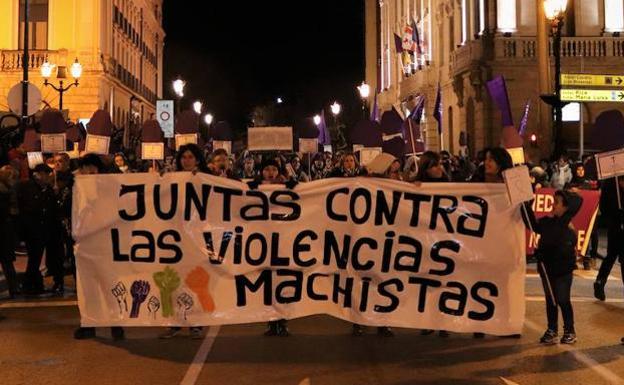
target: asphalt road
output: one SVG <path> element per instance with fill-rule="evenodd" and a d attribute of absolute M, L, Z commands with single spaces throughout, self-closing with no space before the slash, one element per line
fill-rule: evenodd
<path fill-rule="evenodd" d="M 624 347 L 619 343 L 624 331 L 624 298 L 617 265 L 607 286 L 607 302 L 599 302 L 592 298 L 592 285 L 595 271 L 577 271 L 573 287 L 573 298 L 576 324 L 579 340 L 575 346 L 542 346 L 537 342 L 545 328 L 544 299 L 539 279 L 530 267 L 526 279 L 527 312 L 524 331 L 521 339 L 489 337 L 475 340 L 470 334 L 453 334 L 445 339 L 436 335 L 422 336 L 417 330 L 397 329 L 393 338 L 379 337 L 371 327 L 363 337 L 351 337 L 351 324 L 325 316 L 316 316 L 290 321 L 291 337 L 264 337 L 265 324 L 255 324 L 206 328 L 204 340 L 191 340 L 186 329 L 183 335 L 170 340 L 157 339 L 163 328 L 132 328 L 126 330 L 126 340 L 114 342 L 108 329 L 98 329 L 97 339 L 78 341 L 71 336 L 80 322 L 74 296 L 68 293 L 65 298 L 51 298 L 35 301 L 17 300 L 0 302 L 0 385 L 73 384 L 105 385 L 140 384 L 270 385 L 285 384 L 300 385 L 333 384 L 339 385 L 478 384 L 624 384 Z"/>

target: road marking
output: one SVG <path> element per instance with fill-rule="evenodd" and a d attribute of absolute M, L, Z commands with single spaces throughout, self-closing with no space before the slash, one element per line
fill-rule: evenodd
<path fill-rule="evenodd" d="M 76 306 L 78 302 L 74 300 L 72 301 L 40 301 L 18 302 L 10 302 L 0 303 L 0 308 L 24 308 L 47 307 L 63 307 Z"/>
<path fill-rule="evenodd" d="M 507 378 L 502 377 L 498 377 L 504 382 L 505 385 L 521 385 L 517 383 L 506 379 Z"/>
<path fill-rule="evenodd" d="M 298 385 L 311 385 L 311 383 L 310 378 L 306 378 L 302 380 Z"/>
<path fill-rule="evenodd" d="M 220 326 L 213 326 L 209 328 L 205 338 L 197 352 L 183 379 L 179 385 L 193 385 L 195 384 L 204 365 L 208 355 L 210 352 L 220 329 Z"/>
<path fill-rule="evenodd" d="M 572 345 L 560 344 L 556 344 L 557 348 L 569 352 L 578 361 L 585 365 L 611 384 L 618 385 L 616 384 L 624 385 L 624 379 L 623 379 L 609 369 L 599 363 L 580 351 L 576 350 Z M 525 325 L 539 333 L 544 329 L 538 325 L 525 317 Z"/>

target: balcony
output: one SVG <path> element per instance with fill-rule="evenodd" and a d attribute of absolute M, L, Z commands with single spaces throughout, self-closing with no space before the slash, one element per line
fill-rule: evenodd
<path fill-rule="evenodd" d="M 34 50 L 29 52 L 29 60 L 28 64 L 29 70 L 33 71 L 38 70 L 47 59 L 49 62 L 57 64 L 62 63 L 67 63 L 67 51 L 65 50 L 58 51 L 44 50 Z M 22 71 L 23 55 L 23 50 L 0 50 L 0 72 L 13 71 Z"/>
<path fill-rule="evenodd" d="M 502 62 L 512 61 L 516 64 L 533 63 L 537 58 L 537 42 L 535 37 L 509 37 L 497 36 L 492 40 L 485 39 L 471 41 L 452 52 L 450 56 L 451 74 L 456 75 L 468 71 L 471 65 L 475 63 L 492 60 Z M 562 41 L 561 54 L 562 58 L 594 58 L 599 59 L 624 58 L 624 38 L 604 37 L 564 37 Z M 549 43 L 549 50 L 551 57 L 553 54 L 552 39 Z M 493 51 L 488 47 L 493 40 Z"/>

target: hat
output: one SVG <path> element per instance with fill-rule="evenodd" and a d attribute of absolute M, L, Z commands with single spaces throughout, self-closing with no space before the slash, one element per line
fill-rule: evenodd
<path fill-rule="evenodd" d="M 274 158 L 270 158 L 263 161 L 261 166 L 261 170 L 263 170 L 267 167 L 272 166 L 276 167 L 278 169 L 280 168 L 279 164 Z"/>
<path fill-rule="evenodd" d="M 33 172 L 40 172 L 51 173 L 53 170 L 48 165 L 44 164 L 39 164 L 34 167 Z"/>
<path fill-rule="evenodd" d="M 386 153 L 381 153 L 370 162 L 367 167 L 372 174 L 384 174 L 389 168 L 396 158 L 396 157 L 390 154 Z"/>

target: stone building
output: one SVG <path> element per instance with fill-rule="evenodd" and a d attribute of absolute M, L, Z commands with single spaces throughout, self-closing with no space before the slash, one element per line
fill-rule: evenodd
<path fill-rule="evenodd" d="M 68 110 L 71 120 L 88 119 L 96 109 L 104 109 L 110 112 L 116 125 L 121 126 L 147 119 L 155 112 L 155 102 L 162 94 L 163 55 L 162 0 L 30 0 L 29 25 L 30 64 L 29 81 L 41 90 L 44 104 L 58 109 L 59 94 L 50 87 L 44 87 L 44 81 L 40 73 L 40 67 L 47 59 L 52 65 L 68 67 L 65 85 L 72 82 L 69 69 L 76 58 L 83 65 L 83 73 L 78 86 L 71 89 L 63 95 L 63 109 Z M 1 0 L 0 5 L 0 111 L 8 111 L 7 95 L 10 88 L 21 81 L 23 71 L 21 67 L 24 23 L 23 10 L 24 0 Z M 58 84 L 55 69 L 50 79 L 51 83 Z"/>
<path fill-rule="evenodd" d="M 427 102 L 424 124 L 427 147 L 436 150 L 442 148 L 457 154 L 460 148 L 460 134 L 466 132 L 468 139 L 468 146 L 472 153 L 487 146 L 499 144 L 502 128 L 500 113 L 491 100 L 485 87 L 487 81 L 498 75 L 505 76 L 515 123 L 519 124 L 527 100 L 532 101 L 527 135 L 536 134 L 540 151 L 534 150 L 535 156 L 548 154 L 553 148 L 551 108 L 540 100 L 540 94 L 554 93 L 554 65 L 550 27 L 543 13 L 543 0 L 366 0 L 366 79 L 373 89 L 379 89 L 378 103 L 385 109 L 415 94 L 426 94 Z M 562 73 L 624 74 L 624 38 L 619 36 L 624 30 L 624 0 L 568 0 L 563 30 L 562 53 Z M 613 103 L 571 104 L 564 109 L 565 124 L 562 137 L 569 149 L 576 150 L 579 142 L 579 118 L 583 118 L 585 138 L 588 146 L 596 116 L 604 110 L 623 108 Z M 412 65 L 407 71 L 395 47 L 394 34 L 401 36 L 413 19 L 417 23 L 423 54 L 411 57 Z M 441 87 L 443 106 L 443 135 L 438 136 L 436 121 L 432 117 L 438 82 Z M 539 38 L 543 38 L 544 61 L 540 67 Z"/>

